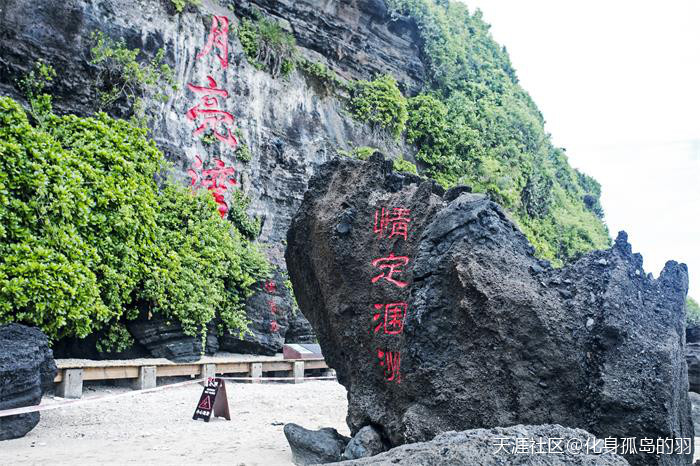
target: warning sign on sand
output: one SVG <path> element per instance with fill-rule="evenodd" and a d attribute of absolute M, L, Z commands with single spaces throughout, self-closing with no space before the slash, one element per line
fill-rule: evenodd
<path fill-rule="evenodd" d="M 196 409 L 193 416 L 193 420 L 202 419 L 208 423 L 213 413 L 215 417 L 222 417 L 230 421 L 230 413 L 225 384 L 224 380 L 217 378 L 209 378 L 204 388 Z"/>

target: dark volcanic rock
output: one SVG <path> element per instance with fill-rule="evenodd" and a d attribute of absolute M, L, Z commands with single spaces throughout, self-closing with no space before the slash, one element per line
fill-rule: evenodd
<path fill-rule="evenodd" d="M 212 355 L 219 349 L 219 343 L 215 331 L 215 326 L 212 322 L 209 326 L 204 349 L 200 338 L 185 334 L 180 324 L 175 321 L 167 321 L 160 316 L 155 315 L 151 319 L 143 318 L 127 322 L 127 328 L 137 342 L 147 348 L 152 357 L 166 358 L 175 362 L 191 362 L 199 360 L 203 354 Z"/>
<path fill-rule="evenodd" d="M 312 181 L 288 234 L 287 263 L 301 309 L 315 328 L 326 359 L 348 391 L 348 423 L 353 434 L 366 425 L 374 425 L 392 445 L 429 440 L 444 431 L 523 424 L 554 424 L 583 428 L 599 437 L 676 438 L 693 437 L 685 357 L 684 304 L 688 284 L 686 266 L 670 260 L 656 281 L 644 274 L 641 255 L 633 254 L 623 232 L 610 250 L 591 252 L 566 268 L 554 269 L 533 257 L 533 248 L 500 207 L 484 196 L 463 192 L 448 203 L 433 183 L 394 173 L 384 160 L 375 156 L 368 163 L 342 159 L 326 164 Z M 691 456 L 627 455 L 633 464 L 686 464 Z M 406 241 L 400 233 L 403 228 L 381 223 L 382 207 L 395 219 L 398 207 L 411 210 Z M 401 321 L 404 303 L 407 317 Z"/>
<path fill-rule="evenodd" d="M 52 352 L 49 348 L 47 337 L 37 329 L 15 324 L 0 327 L 0 411 L 15 408 L 38 405 L 44 392 L 51 388 L 57 371 Z M 5 417 L 0 417 L 0 440 L 4 440 L 23 437 L 36 426 L 41 415 L 37 412 Z"/>
<path fill-rule="evenodd" d="M 686 343 L 686 359 L 688 370 L 689 390 L 700 394 L 700 343 Z"/>
<path fill-rule="evenodd" d="M 329 428 L 324 428 L 317 431 L 312 431 L 304 428 L 296 424 L 290 423 L 284 426 L 284 433 L 290 445 L 292 451 L 294 463 L 299 466 L 306 465 L 327 463 L 340 461 L 344 450 L 350 439 L 338 433 L 335 429 Z"/>
<path fill-rule="evenodd" d="M 240 353 L 272 355 L 281 352 L 289 324 L 289 316 L 291 315 L 292 303 L 291 295 L 284 283 L 285 279 L 278 269 L 272 278 L 258 283 L 255 287 L 255 292 L 246 302 L 246 313 L 251 322 L 248 327 L 249 331 L 241 337 L 238 335 L 226 334 L 220 337 L 221 350 Z"/>
<path fill-rule="evenodd" d="M 629 464 L 625 459 L 618 455 L 610 454 L 596 454 L 593 449 L 587 452 L 585 444 L 587 439 L 591 439 L 591 446 L 595 441 L 595 437 L 583 430 L 567 428 L 557 425 L 546 425 L 530 426 L 518 425 L 507 428 L 479 429 L 458 432 L 449 432 L 441 434 L 431 441 L 399 446 L 385 453 L 369 458 L 342 462 L 343 465 L 368 465 L 391 466 L 398 464 L 417 466 L 469 466 L 473 465 L 488 466 L 516 465 L 543 466 L 577 465 L 584 466 L 621 466 Z M 512 453 L 517 438 L 526 440 L 534 439 L 534 453 Z M 551 438 L 556 453 L 548 453 Z M 558 452 L 556 445 L 562 445 L 562 452 Z M 575 448 L 580 440 L 583 444 L 580 448 Z M 544 453 L 537 453 L 541 447 Z"/>
<path fill-rule="evenodd" d="M 129 348 L 123 351 L 107 352 L 102 352 L 97 349 L 97 342 L 105 335 L 101 332 L 89 335 L 85 338 L 77 338 L 73 337 L 60 339 L 53 344 L 53 351 L 55 359 L 68 358 L 72 358 L 98 360 L 110 360 L 133 359 L 145 357 L 149 357 L 150 353 L 144 346 L 136 342 Z"/>
<path fill-rule="evenodd" d="M 311 325 L 304 315 L 297 308 L 296 312 L 292 313 L 289 318 L 289 326 L 285 338 L 285 343 L 291 344 L 296 343 L 301 344 L 305 343 L 309 344 L 317 342 L 317 338 Z"/>
<path fill-rule="evenodd" d="M 365 426 L 350 440 L 344 451 L 343 456 L 343 460 L 349 460 L 370 457 L 379 454 L 386 450 L 386 447 L 381 437 L 381 435 L 373 426 Z"/>

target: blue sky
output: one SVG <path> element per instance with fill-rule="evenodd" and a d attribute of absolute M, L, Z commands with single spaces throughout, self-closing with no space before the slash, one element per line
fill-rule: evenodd
<path fill-rule="evenodd" d="M 556 145 L 566 148 L 571 165 L 599 179 L 603 188 L 602 202 L 613 238 L 621 228 L 627 231 L 634 251 L 642 253 L 646 270 L 657 276 L 667 260 L 686 262 L 690 272 L 690 295 L 700 299 L 700 97 L 700 4 L 697 0 L 638 1 L 631 0 L 572 2 L 557 0 L 465 0 L 471 11 L 481 9 L 495 39 L 507 48 L 522 85 L 530 93 L 545 117 L 546 127 Z"/>

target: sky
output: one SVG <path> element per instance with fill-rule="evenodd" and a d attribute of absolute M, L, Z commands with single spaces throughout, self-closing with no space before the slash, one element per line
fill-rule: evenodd
<path fill-rule="evenodd" d="M 700 0 L 589 0 L 585 2 L 564 2 L 560 0 L 465 0 L 470 11 L 481 10 L 495 40 L 507 48 L 521 84 L 531 95 L 543 114 L 554 144 L 565 148 L 571 165 L 596 178 L 602 185 L 602 204 L 613 239 L 619 230 L 627 230 L 634 251 L 643 254 L 645 270 L 657 277 L 668 259 L 688 264 L 690 279 L 690 297 L 700 298 L 700 97 Z"/>

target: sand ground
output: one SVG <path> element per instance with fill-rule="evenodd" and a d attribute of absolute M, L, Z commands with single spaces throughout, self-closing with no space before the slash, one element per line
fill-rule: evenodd
<path fill-rule="evenodd" d="M 193 384 L 152 393 L 146 393 L 43 412 L 39 425 L 24 438 L 2 442 L 0 449 L 0 465 L 50 464 L 55 465 L 117 465 L 126 464 L 155 465 L 206 464 L 247 465 L 292 465 L 291 454 L 282 426 L 290 421 L 311 429 L 334 427 L 342 434 L 349 435 L 345 420 L 347 409 L 346 390 L 335 381 L 310 381 L 300 384 L 276 383 L 253 384 L 227 382 L 227 389 L 232 418 L 230 422 L 222 419 L 213 419 L 208 423 L 191 419 L 202 389 L 201 385 Z M 99 387 L 84 393 L 84 397 L 105 396 L 126 392 L 129 388 Z M 41 403 L 57 403 L 52 396 Z"/>
<path fill-rule="evenodd" d="M 39 425 L 24 438 L 1 442 L 0 447 L 0 465 L 163 465 L 227 464 L 232 466 L 291 465 L 291 452 L 282 430 L 285 423 L 293 422 L 311 429 L 334 427 L 342 434 L 349 435 L 345 420 L 347 405 L 345 388 L 334 381 L 309 381 L 301 384 L 275 383 L 254 384 L 227 382 L 227 388 L 232 420 L 214 419 L 208 423 L 191 419 L 202 389 L 197 383 L 152 393 L 138 393 L 125 387 L 87 386 L 83 399 L 130 393 L 126 396 L 43 412 Z M 47 395 L 41 404 L 53 404 L 64 400 Z M 695 437 L 695 459 L 700 458 L 700 437 Z"/>

